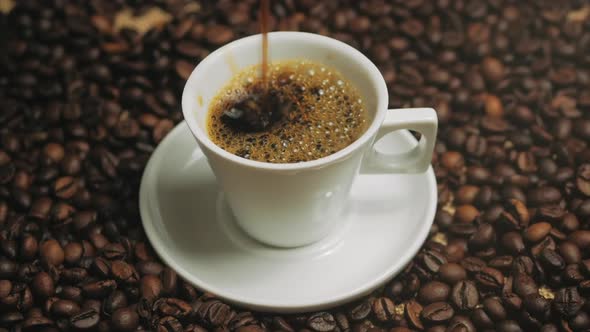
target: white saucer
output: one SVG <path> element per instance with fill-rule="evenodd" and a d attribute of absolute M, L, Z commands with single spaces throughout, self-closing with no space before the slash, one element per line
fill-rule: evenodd
<path fill-rule="evenodd" d="M 431 167 L 425 174 L 409 175 L 360 174 L 353 185 L 350 202 L 342 219 L 342 227 L 326 238 L 310 246 L 292 249 L 283 249 L 265 246 L 246 236 L 236 225 L 217 186 L 213 173 L 186 124 L 182 122 L 167 136 L 154 152 L 144 172 L 140 190 L 140 206 L 142 222 L 151 244 L 160 257 L 182 277 L 197 287 L 229 302 L 255 310 L 278 312 L 298 312 L 318 310 L 342 304 L 367 294 L 390 279 L 406 265 L 417 252 L 427 236 L 434 217 L 437 199 L 436 181 Z M 407 131 L 399 131 L 385 137 L 378 145 L 380 150 L 399 152 L 409 149 L 416 141 Z"/>

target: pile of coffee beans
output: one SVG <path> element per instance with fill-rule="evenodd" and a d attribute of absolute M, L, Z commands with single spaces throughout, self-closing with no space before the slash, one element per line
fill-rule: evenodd
<path fill-rule="evenodd" d="M 433 163 L 438 182 L 439 206 L 429 240 L 402 273 L 369 297 L 333 310 L 297 315 L 254 313 L 230 306 L 186 283 L 156 257 L 143 232 L 138 213 L 138 185 L 145 163 L 157 144 L 181 118 L 179 99 L 185 79 L 199 60 L 224 43 L 257 32 L 257 1 L 112 0 L 42 1 L 0 1 L 0 171 L 0 331 L 229 331 L 430 331 L 588 331 L 590 325 L 590 5 L 587 1 L 431 0 L 346 0 L 338 1 L 290 0 L 272 1 L 272 29 L 309 31 L 331 36 L 360 49 L 379 66 L 389 86 L 391 107 L 432 106 L 439 112 L 440 132 Z M 121 24 L 121 10 L 141 21 L 135 25 Z"/>

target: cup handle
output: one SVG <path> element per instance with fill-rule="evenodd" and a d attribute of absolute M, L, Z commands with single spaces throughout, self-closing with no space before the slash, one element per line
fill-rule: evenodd
<path fill-rule="evenodd" d="M 392 109 L 388 111 L 384 120 L 369 150 L 365 155 L 361 169 L 361 173 L 421 173 L 426 171 L 430 165 L 437 132 L 438 121 L 436 113 L 433 108 L 404 108 L 402 109 Z M 397 154 L 386 153 L 378 151 L 375 146 L 382 137 L 390 133 L 402 129 L 406 129 L 416 131 L 420 133 L 421 137 L 418 143 L 409 151 Z"/>

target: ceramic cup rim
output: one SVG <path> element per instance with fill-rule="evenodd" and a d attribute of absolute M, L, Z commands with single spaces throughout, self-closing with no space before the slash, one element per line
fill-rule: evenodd
<path fill-rule="evenodd" d="M 249 44 L 256 43 L 260 45 L 262 38 L 260 34 L 249 36 L 236 40 L 221 47 L 202 60 L 193 70 L 185 84 L 182 95 L 182 111 L 185 119 L 191 131 L 201 146 L 227 161 L 244 167 L 258 169 L 281 172 L 288 171 L 297 171 L 320 168 L 351 156 L 355 151 L 361 148 L 377 133 L 386 114 L 388 103 L 388 94 L 385 80 L 374 63 L 358 50 L 347 44 L 332 38 L 316 34 L 304 32 L 270 32 L 268 35 L 270 48 L 273 48 L 273 40 L 284 39 L 291 43 L 304 43 L 315 42 L 325 48 L 329 48 L 334 56 L 345 54 L 354 59 L 354 65 L 360 67 L 369 74 L 370 79 L 376 88 L 375 114 L 369 127 L 358 139 L 340 151 L 318 159 L 296 163 L 273 163 L 251 160 L 239 157 L 219 147 L 209 138 L 207 133 L 199 126 L 192 112 L 196 107 L 197 100 L 188 90 L 192 82 L 202 79 L 201 74 L 216 58 L 222 57 L 229 52 L 234 52 Z M 354 77 L 347 80 L 354 82 Z"/>

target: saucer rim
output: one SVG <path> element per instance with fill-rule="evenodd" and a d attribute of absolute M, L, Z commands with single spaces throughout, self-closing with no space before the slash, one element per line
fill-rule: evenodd
<path fill-rule="evenodd" d="M 142 175 L 140 186 L 139 203 L 141 221 L 146 235 L 153 249 L 163 262 L 177 272 L 179 276 L 201 291 L 213 294 L 218 298 L 234 305 L 256 311 L 282 313 L 297 313 L 315 311 L 331 308 L 350 302 L 370 293 L 383 285 L 404 269 L 416 255 L 427 238 L 435 216 L 438 196 L 436 179 L 431 164 L 425 173 L 419 174 L 426 176 L 430 194 L 428 198 L 427 210 L 424 217 L 420 218 L 423 222 L 418 232 L 419 236 L 412 243 L 400 258 L 389 268 L 375 277 L 370 281 L 353 288 L 346 292 L 323 300 L 306 303 L 280 303 L 269 301 L 258 301 L 244 298 L 231 292 L 219 289 L 190 272 L 178 264 L 158 233 L 155 227 L 154 215 L 158 216 L 161 224 L 163 221 L 158 209 L 150 204 L 150 194 L 149 189 L 155 190 L 158 170 L 164 155 L 163 151 L 185 130 L 188 135 L 193 135 L 184 119 L 172 129 L 160 143 L 152 153 Z M 400 131 L 408 139 L 418 141 L 407 131 Z M 193 150 L 201 148 L 195 140 Z"/>

